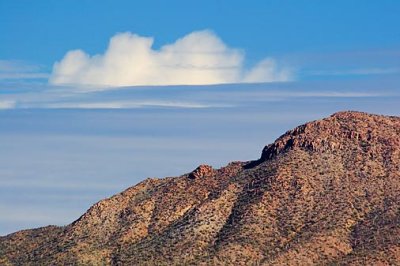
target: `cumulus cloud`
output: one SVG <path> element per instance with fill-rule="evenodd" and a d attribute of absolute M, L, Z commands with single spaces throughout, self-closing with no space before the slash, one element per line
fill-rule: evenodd
<path fill-rule="evenodd" d="M 91 56 L 81 50 L 73 50 L 68 52 L 61 61 L 55 63 L 52 74 L 49 80 L 51 84 L 76 84 L 102 86 L 158 85 L 194 85 L 232 83 L 289 81 L 292 73 L 286 68 L 280 68 L 272 58 L 266 58 L 250 69 L 244 69 L 244 62 L 245 56 L 243 51 L 227 46 L 214 32 L 206 30 L 190 33 L 171 44 L 164 45 L 159 50 L 153 49 L 154 38 L 140 36 L 129 32 L 117 34 L 111 38 L 107 50 L 102 54 Z"/>

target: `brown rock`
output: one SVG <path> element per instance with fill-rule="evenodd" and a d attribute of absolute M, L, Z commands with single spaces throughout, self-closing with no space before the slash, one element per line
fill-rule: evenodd
<path fill-rule="evenodd" d="M 204 165 L 201 165 L 199 166 L 187 176 L 189 177 L 187 178 L 194 179 L 200 178 L 213 176 L 214 172 L 213 168 L 211 166 L 202 164 Z"/>

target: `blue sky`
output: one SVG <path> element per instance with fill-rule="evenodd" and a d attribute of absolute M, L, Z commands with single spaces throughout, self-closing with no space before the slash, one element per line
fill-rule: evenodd
<path fill-rule="evenodd" d="M 102 52 L 106 47 L 109 38 L 118 32 L 130 31 L 145 36 L 154 36 L 156 48 L 166 43 L 170 43 L 194 30 L 213 29 L 228 45 L 246 50 L 250 62 L 258 60 L 266 56 L 288 56 L 294 53 L 330 53 L 344 51 L 352 51 L 389 50 L 398 49 L 400 41 L 399 24 L 400 2 L 393 0 L 359 0 L 347 1 L 343 0 L 331 1 L 306 0 L 260 1 L 97 1 L 81 0 L 59 1 L 44 0 L 40 1 L 19 0 L 13 1 L 1 0 L 0 8 L 0 58 L 8 60 L 24 60 L 44 66 L 47 70 L 69 50 L 79 48 L 93 54 Z"/>
<path fill-rule="evenodd" d="M 324 117 L 341 110 L 355 110 L 391 115 L 400 115 L 400 2 L 387 0 L 319 1 L 314 0 L 244 1 L 77 1 L 38 1 L 0 0 L 0 214 L 0 236 L 21 229 L 52 224 L 62 225 L 72 222 L 96 201 L 114 194 L 148 177 L 174 176 L 190 171 L 203 162 L 219 168 L 230 161 L 257 159 L 263 147 L 291 128 L 308 121 Z"/>

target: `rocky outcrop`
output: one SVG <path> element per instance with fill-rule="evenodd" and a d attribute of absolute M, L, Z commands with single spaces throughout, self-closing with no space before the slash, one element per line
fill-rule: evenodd
<path fill-rule="evenodd" d="M 200 165 L 193 171 L 188 175 L 188 178 L 193 179 L 201 178 L 205 177 L 209 177 L 214 175 L 214 171 L 212 167 L 208 165 Z"/>
<path fill-rule="evenodd" d="M 263 150 L 261 158 L 265 160 L 270 159 L 282 152 L 292 149 L 300 148 L 312 151 L 333 151 L 342 149 L 346 149 L 345 145 L 350 142 L 363 146 L 372 146 L 368 144 L 379 140 L 381 132 L 382 119 L 387 123 L 392 124 L 396 130 L 392 132 L 386 132 L 385 139 L 393 146 L 400 146 L 400 141 L 398 127 L 398 117 L 371 116 L 365 113 L 359 112 L 352 112 L 348 111 L 335 113 L 331 117 L 309 123 L 299 126 L 294 129 L 287 132 L 276 140 L 273 144 L 267 145 Z"/>

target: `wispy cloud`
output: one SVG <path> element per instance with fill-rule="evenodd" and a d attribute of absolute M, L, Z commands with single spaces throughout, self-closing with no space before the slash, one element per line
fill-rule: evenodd
<path fill-rule="evenodd" d="M 46 73 L 0 73 L 0 80 L 17 79 L 45 79 L 49 78 L 50 75 Z"/>
<path fill-rule="evenodd" d="M 16 104 L 16 101 L 10 100 L 0 100 L 0 110 L 3 109 L 11 109 L 15 108 Z"/>
<path fill-rule="evenodd" d="M 336 70 L 322 70 L 308 71 L 308 73 L 312 75 L 325 76 L 338 76 L 359 75 L 378 75 L 391 74 L 395 74 L 400 73 L 400 68 L 381 68 L 377 67 L 375 68 L 358 68 L 354 69 Z"/>
<path fill-rule="evenodd" d="M 375 78 L 378 76 L 394 76 L 400 74 L 400 52 L 398 48 L 396 49 L 383 49 L 355 50 L 324 52 L 302 53 L 286 55 L 284 59 L 279 60 L 285 60 L 290 65 L 296 68 L 297 79 L 302 80 L 319 79 L 319 80 L 327 78 L 332 79 L 367 77 Z"/>
<path fill-rule="evenodd" d="M 0 109 L 122 109 L 160 108 L 183 109 L 201 109 L 224 108 L 234 108 L 242 106 L 254 106 L 261 103 L 286 101 L 288 100 L 320 98 L 340 98 L 344 99 L 357 98 L 398 97 L 399 93 L 398 88 L 393 85 L 389 86 L 379 79 L 375 82 L 360 80 L 351 85 L 340 82 L 321 83 L 317 82 L 289 83 L 239 84 L 211 85 L 195 86 L 191 85 L 183 86 L 162 86 L 128 87 L 114 88 L 113 90 L 85 92 L 78 90 L 74 90 L 69 87 L 49 86 L 39 89 L 35 88 L 27 91 L 20 91 L 16 89 L 4 89 L 0 99 Z M 380 90 L 373 89 L 379 85 Z"/>
<path fill-rule="evenodd" d="M 78 102 L 56 103 L 42 104 L 41 106 L 42 108 L 83 109 L 132 109 L 139 108 L 152 107 L 177 108 L 181 108 L 185 109 L 187 108 L 191 109 L 196 108 L 206 108 L 225 107 L 229 107 L 229 105 L 220 105 L 206 104 L 191 102 L 185 102 L 163 101 L 104 101 L 102 102 Z"/>
<path fill-rule="evenodd" d="M 227 46 L 214 32 L 206 30 L 190 33 L 171 44 L 164 45 L 158 50 L 152 49 L 154 38 L 140 36 L 129 32 L 116 34 L 111 40 L 106 51 L 102 54 L 91 56 L 80 50 L 69 51 L 61 61 L 55 63 L 51 77 L 49 81 L 53 84 L 74 84 L 108 86 L 154 85 L 189 85 L 258 82 L 268 82 L 287 81 L 292 79 L 292 71 L 288 68 L 279 66 L 273 58 L 266 58 L 248 70 L 244 66 L 245 55 L 243 51 Z"/>
<path fill-rule="evenodd" d="M 18 60 L 0 60 L 0 80 L 12 80 L 19 79 L 17 80 L 28 79 L 47 79 L 50 77 L 49 73 L 43 72 L 42 66 L 37 65 L 29 63 L 24 61 Z"/>

